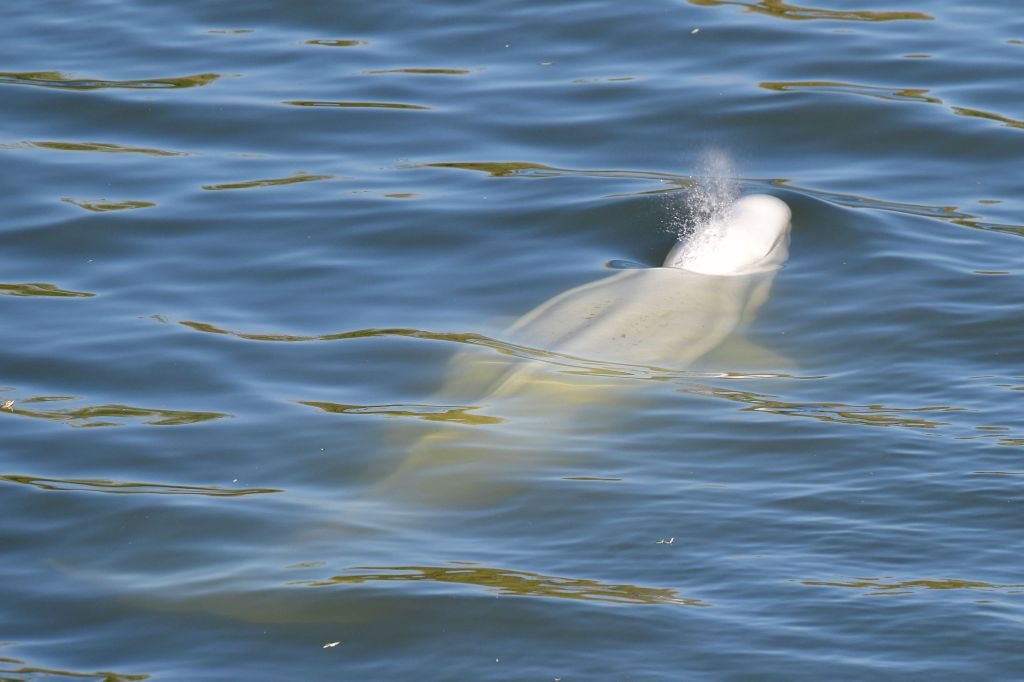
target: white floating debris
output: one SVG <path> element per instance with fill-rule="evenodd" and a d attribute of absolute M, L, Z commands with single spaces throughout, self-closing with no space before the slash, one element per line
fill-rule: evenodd
<path fill-rule="evenodd" d="M 694 28 L 691 32 L 691 34 L 697 34 L 700 30 L 700 28 Z"/>
<path fill-rule="evenodd" d="M 324 645 L 323 646 L 324 649 L 333 648 L 337 646 L 342 642 L 338 641 L 334 641 L 336 642 L 331 642 Z"/>

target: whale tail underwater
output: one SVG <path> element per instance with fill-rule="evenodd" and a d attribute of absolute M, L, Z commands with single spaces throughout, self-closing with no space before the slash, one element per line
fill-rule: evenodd
<path fill-rule="evenodd" d="M 644 382 L 636 380 L 637 370 L 685 370 L 723 345 L 767 299 L 774 276 L 788 258 L 791 212 L 782 200 L 766 195 L 750 195 L 737 200 L 724 214 L 707 222 L 669 252 L 662 267 L 627 270 L 561 293 L 527 313 L 508 329 L 502 338 L 520 352 L 498 353 L 483 348 L 459 352 L 452 360 L 448 379 L 432 403 L 471 406 L 456 410 L 459 420 L 404 425 L 392 433 L 391 444 L 403 453 L 400 465 L 371 488 L 374 494 L 419 504 L 487 504 L 517 490 L 516 479 L 527 461 L 556 461 L 559 452 L 570 451 L 572 438 L 611 432 L 641 402 Z"/>

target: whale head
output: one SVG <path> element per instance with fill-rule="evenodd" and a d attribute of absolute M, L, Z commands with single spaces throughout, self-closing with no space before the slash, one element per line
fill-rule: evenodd
<path fill-rule="evenodd" d="M 779 269 L 788 258 L 788 251 L 791 211 L 785 202 L 769 195 L 750 195 L 737 200 L 726 214 L 702 226 L 689 238 L 676 244 L 665 259 L 664 266 L 708 275 L 742 275 Z"/>

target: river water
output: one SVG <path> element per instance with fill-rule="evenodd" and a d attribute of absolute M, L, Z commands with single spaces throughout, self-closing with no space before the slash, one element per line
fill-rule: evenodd
<path fill-rule="evenodd" d="M 6 6 L 0 28 L 0 185 L 2 197 L 0 408 L 0 677 L 5 680 L 1013 680 L 1024 677 L 1023 419 L 1024 19 L 1018 0 L 805 0 L 656 0 L 648 3 L 507 1 L 402 3 L 53 1 Z M 626 268 L 656 265 L 722 187 L 775 194 L 793 208 L 791 255 L 754 322 L 720 355 L 692 366 L 651 369 L 602 366 L 514 344 L 505 331 L 516 318 L 558 293 Z M 489 362 L 551 364 L 551 371 L 594 386 L 594 410 L 544 400 L 509 413 L 485 395 L 454 402 L 441 390 L 461 368 Z"/>

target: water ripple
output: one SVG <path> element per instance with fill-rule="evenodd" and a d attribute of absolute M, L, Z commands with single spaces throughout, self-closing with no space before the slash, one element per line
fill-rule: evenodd
<path fill-rule="evenodd" d="M 0 481 L 31 486 L 48 491 L 95 492 L 117 494 L 197 495 L 220 497 L 232 497 L 283 492 L 281 489 L 267 488 L 226 488 L 219 486 L 197 486 L 118 481 L 103 479 L 50 478 L 21 475 L 0 475 Z"/>
<path fill-rule="evenodd" d="M 863 590 L 869 595 L 896 594 L 910 594 L 923 590 L 955 590 L 1006 591 L 1012 594 L 1019 593 L 1024 584 L 998 584 L 979 581 L 954 579 L 925 579 L 893 580 L 889 578 L 853 577 L 847 580 L 837 581 L 814 581 L 810 580 L 800 581 L 802 585 L 811 586 L 849 588 Z"/>
<path fill-rule="evenodd" d="M 128 210 L 152 207 L 156 206 L 156 203 L 145 201 L 113 201 L 101 200 L 91 201 L 77 200 L 70 198 L 63 198 L 62 201 L 92 212 L 106 212 L 122 210 Z"/>
<path fill-rule="evenodd" d="M 29 677 L 5 677 L 1 679 L 13 682 L 20 680 L 41 680 L 53 677 L 82 679 L 97 682 L 140 682 L 150 679 L 150 675 L 142 674 L 122 674 L 106 671 L 101 671 L 89 673 L 38 667 L 25 664 L 21 659 L 6 657 L 0 657 L 0 675 L 12 674 Z"/>
<path fill-rule="evenodd" d="M 744 8 L 749 12 L 767 15 L 775 18 L 793 20 L 822 20 L 867 22 L 906 21 L 910 20 L 923 21 L 934 20 L 932 16 L 925 13 L 906 11 L 833 10 L 793 5 L 781 0 L 760 0 L 756 2 L 745 2 L 738 0 L 688 0 L 691 4 L 704 7 L 735 6 Z"/>
<path fill-rule="evenodd" d="M 50 71 L 46 72 L 0 72 L 0 84 L 30 85 L 51 88 L 78 90 L 92 90 L 113 88 L 144 89 L 161 88 L 159 89 L 203 87 L 222 77 L 222 74 L 208 73 L 182 77 L 161 78 L 134 80 L 112 80 L 73 78 L 60 72 Z"/>
<path fill-rule="evenodd" d="M 370 75 L 397 74 L 422 75 L 466 75 L 472 73 L 472 70 L 468 69 L 438 68 L 396 68 L 392 69 L 371 70 L 363 73 Z"/>
<path fill-rule="evenodd" d="M 355 39 L 312 39 L 304 41 L 304 44 L 333 47 L 351 47 L 365 45 L 369 42 L 365 40 Z"/>
<path fill-rule="evenodd" d="M 570 169 L 528 162 L 435 162 L 407 166 L 407 168 L 449 168 L 482 172 L 486 173 L 491 177 L 504 177 L 515 176 L 539 178 L 563 176 L 567 175 L 599 178 L 647 180 L 671 183 L 679 187 L 690 188 L 697 184 L 693 176 L 680 176 L 655 171 Z"/>
<path fill-rule="evenodd" d="M 7 144 L 0 144 L 0 149 L 13 149 L 36 148 L 60 151 L 74 151 L 112 153 L 132 153 L 166 157 L 172 157 L 191 156 L 189 152 L 184 152 L 97 142 L 36 141 L 24 141 L 19 143 Z"/>
<path fill-rule="evenodd" d="M 790 402 L 779 400 L 775 396 L 718 387 L 699 386 L 689 390 L 694 393 L 707 395 L 749 405 L 744 411 L 762 412 L 783 416 L 803 417 L 820 421 L 864 426 L 897 427 L 920 429 L 932 429 L 950 425 L 949 422 L 927 419 L 913 415 L 927 413 L 968 412 L 966 408 L 947 406 L 935 406 L 900 408 L 881 404 L 857 405 L 838 402 Z"/>
<path fill-rule="evenodd" d="M 766 81 L 759 84 L 762 88 L 779 92 L 820 92 L 857 95 L 898 102 L 916 102 L 942 105 L 944 100 L 927 94 L 930 90 L 917 88 L 904 88 L 877 86 L 831 81 Z M 997 122 L 1011 128 L 1024 129 L 1024 121 L 984 110 L 948 105 L 950 111 L 959 116 L 984 119 Z"/>
<path fill-rule="evenodd" d="M 262 179 L 243 182 L 203 185 L 201 189 L 216 191 L 246 189 L 286 185 L 308 182 L 312 182 L 333 179 L 335 175 L 314 175 L 303 173 L 299 173 L 293 176 L 282 178 Z"/>
<path fill-rule="evenodd" d="M 229 336 L 250 341 L 295 343 L 304 342 L 336 341 L 377 337 L 399 337 L 440 341 L 486 348 L 511 357 L 542 362 L 550 366 L 562 368 L 568 373 L 665 381 L 698 378 L 735 379 L 821 379 L 823 376 L 811 375 L 806 376 L 778 373 L 758 373 L 723 371 L 697 371 L 673 370 L 651 366 L 592 360 L 568 354 L 549 351 L 507 342 L 473 332 L 432 332 L 409 328 L 372 328 L 332 334 L 315 335 L 259 334 L 240 332 L 194 321 L 180 321 L 181 325 L 200 332 Z"/>
<path fill-rule="evenodd" d="M 575 79 L 570 82 L 573 84 L 588 84 L 607 83 L 626 82 L 638 80 L 638 78 L 634 76 L 612 76 L 608 77 L 600 77 L 581 79 Z"/>
<path fill-rule="evenodd" d="M 753 181 L 793 191 L 844 207 L 862 209 L 870 209 L 936 219 L 953 224 L 980 230 L 1014 234 L 1024 236 L 1024 225 L 998 223 L 982 220 L 976 215 L 962 211 L 956 206 L 946 206 L 908 203 L 880 199 L 858 195 L 827 191 L 793 184 L 787 179 Z"/>
<path fill-rule="evenodd" d="M 163 426 L 185 425 L 232 417 L 229 413 L 145 408 L 119 404 L 90 405 L 64 409 L 48 410 L 27 409 L 20 405 L 59 401 L 74 400 L 78 398 L 65 396 L 55 397 L 44 397 L 27 398 L 5 408 L 5 412 L 21 416 L 61 422 L 73 427 L 95 427 L 118 426 L 130 421 L 142 420 L 143 424 Z"/>
<path fill-rule="evenodd" d="M 890 427 L 924 430 L 963 426 L 932 416 L 971 412 L 966 408 L 948 405 L 898 407 L 881 404 L 858 404 L 839 401 L 809 401 L 787 400 L 774 395 L 712 385 L 699 380 L 717 379 L 723 380 L 765 379 L 784 380 L 822 380 L 826 376 L 724 371 L 718 372 L 677 370 L 599 361 L 517 345 L 475 333 L 443 333 L 401 328 L 387 329 L 367 329 L 334 334 L 306 336 L 282 334 L 254 334 L 233 331 L 198 322 L 182 321 L 182 325 L 201 332 L 229 336 L 252 341 L 293 343 L 300 342 L 333 341 L 389 336 L 440 341 L 486 348 L 505 356 L 542 363 L 556 372 L 572 376 L 582 375 L 662 382 L 680 385 L 683 392 L 743 404 L 742 410 L 853 426 Z M 494 424 L 503 421 L 497 417 L 467 414 L 474 406 L 406 404 L 360 405 L 312 401 L 296 401 L 301 404 L 338 414 L 373 414 L 469 424 Z M 1003 443 L 1006 439 L 1003 434 L 997 434 Z"/>
<path fill-rule="evenodd" d="M 745 190 L 754 191 L 777 187 L 843 207 L 885 211 L 936 219 L 949 223 L 980 230 L 1024 235 L 1024 225 L 991 222 L 982 219 L 977 215 L 960 210 L 957 206 L 945 206 L 900 202 L 859 195 L 834 192 L 794 184 L 787 178 L 736 178 L 737 183 Z M 560 177 L 586 177 L 616 179 L 627 179 L 656 182 L 670 187 L 609 195 L 615 197 L 668 193 L 693 189 L 704 180 L 698 176 L 686 176 L 654 171 L 570 169 L 525 162 L 436 162 L 406 166 L 406 168 L 436 168 L 468 170 L 487 173 L 491 177 L 553 178 Z"/>
<path fill-rule="evenodd" d="M 453 406 L 414 404 L 356 405 L 314 401 L 295 401 L 300 404 L 320 409 L 325 412 L 336 414 L 365 414 L 382 415 L 388 417 L 409 417 L 428 421 L 480 425 L 503 423 L 505 419 L 469 413 L 480 408 L 475 406 Z"/>
<path fill-rule="evenodd" d="M 379 102 L 351 101 L 324 101 L 302 100 L 291 100 L 281 102 L 288 105 L 306 107 L 361 108 L 388 109 L 411 110 L 430 110 L 431 107 L 421 105 L 401 103 Z"/>
<path fill-rule="evenodd" d="M 1016 119 L 987 111 L 950 105 L 950 109 L 956 114 L 962 116 L 976 118 L 980 118 L 1001 123 L 1008 127 L 1024 129 L 1024 120 Z"/>
<path fill-rule="evenodd" d="M 767 81 L 759 84 L 762 88 L 780 92 L 797 91 L 813 91 L 863 95 L 891 101 L 910 101 L 934 103 L 942 103 L 941 99 L 926 95 L 930 91 L 926 89 L 904 88 L 896 88 L 829 81 L 781 81 L 777 82 Z"/>
<path fill-rule="evenodd" d="M 26 297 L 71 297 L 75 298 L 92 297 L 96 296 L 96 293 L 75 291 L 62 289 L 53 284 L 36 282 L 34 283 L 0 283 L 0 294 L 11 296 Z"/>
<path fill-rule="evenodd" d="M 361 566 L 348 569 L 357 573 L 333 576 L 322 580 L 296 581 L 290 584 L 319 587 L 395 581 L 410 582 L 431 582 L 477 586 L 500 595 L 557 598 L 621 604 L 666 604 L 707 607 L 712 605 L 699 599 L 679 597 L 675 590 L 623 584 L 609 584 L 594 580 L 569 578 L 503 569 L 460 565 L 455 567 L 437 566 Z"/>

